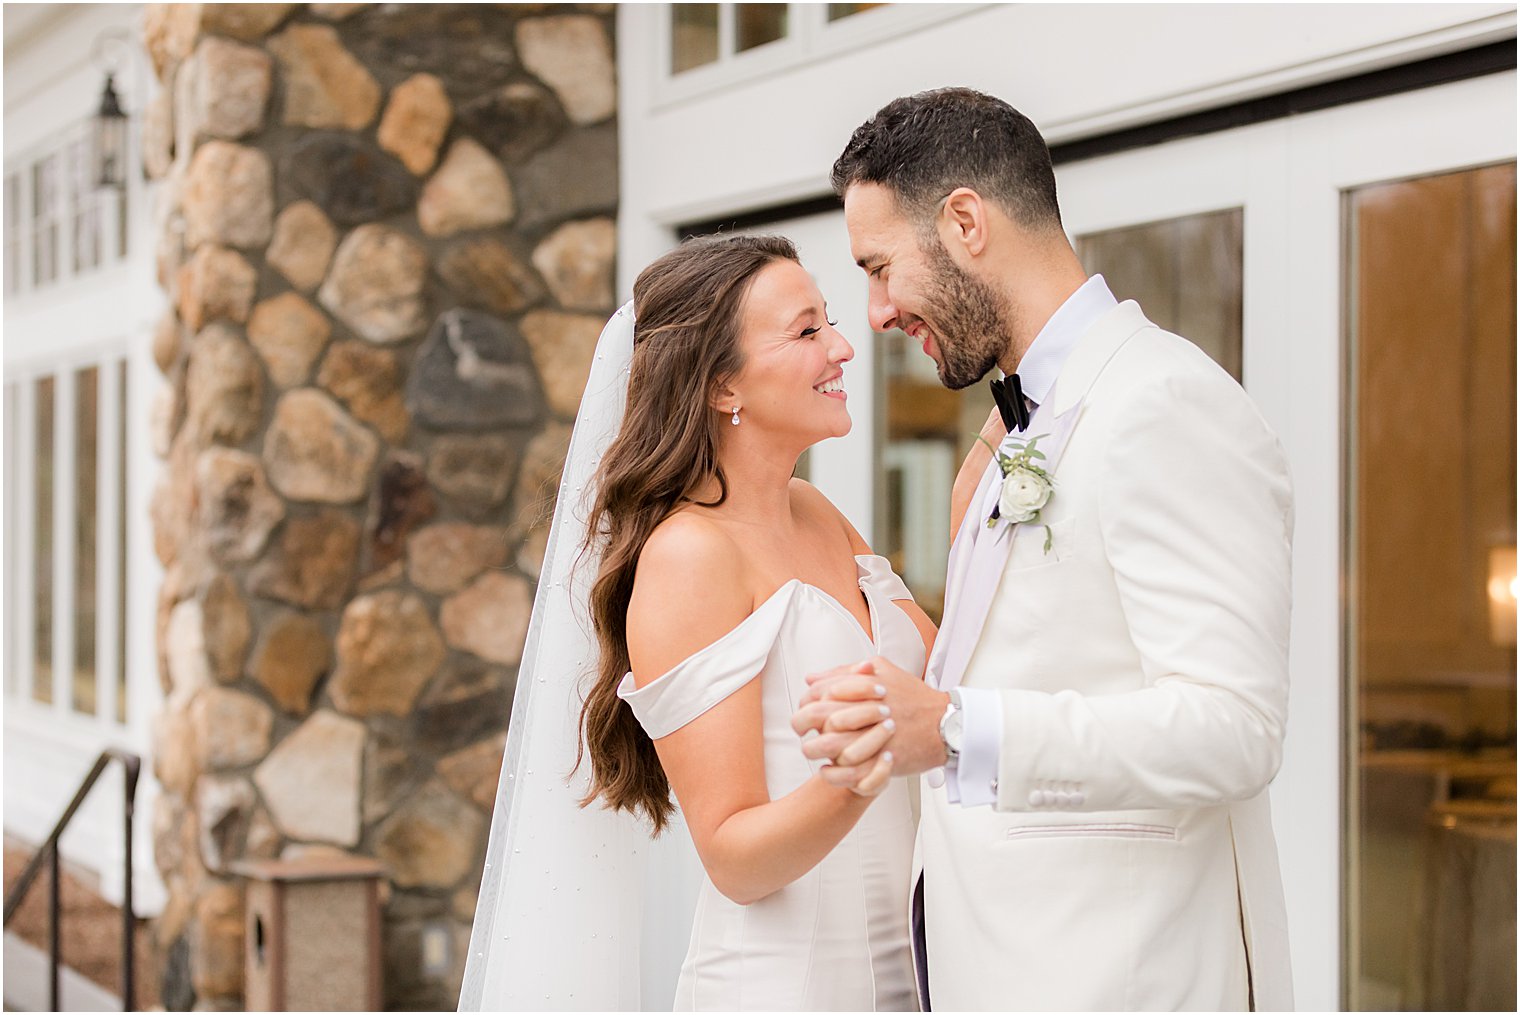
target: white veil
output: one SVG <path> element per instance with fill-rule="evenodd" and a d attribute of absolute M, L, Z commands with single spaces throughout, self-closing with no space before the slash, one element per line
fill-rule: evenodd
<path fill-rule="evenodd" d="M 619 431 L 625 405 L 635 325 L 631 301 L 614 313 L 601 334 L 569 448 L 520 667 L 458 1010 L 671 1010 L 679 968 L 687 948 L 701 868 L 679 813 L 659 840 L 651 840 L 647 821 L 593 805 L 578 807 L 589 783 L 589 760 L 572 777 L 584 680 L 596 670 L 598 647 L 591 629 L 588 596 L 600 562 L 594 552 L 581 555 L 600 457 Z"/>

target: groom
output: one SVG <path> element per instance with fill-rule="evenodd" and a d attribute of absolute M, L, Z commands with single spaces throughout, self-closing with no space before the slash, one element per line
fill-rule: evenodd
<path fill-rule="evenodd" d="M 1241 388 L 1192 344 L 1151 324 L 1134 302 L 1117 303 L 1101 276 L 1087 277 L 1062 229 L 1049 151 L 1033 123 L 1002 101 L 968 89 L 947 89 L 894 100 L 857 130 L 832 170 L 856 260 L 869 278 L 869 321 L 878 332 L 899 327 L 922 344 L 947 388 L 966 388 L 997 366 L 1008 376 L 997 396 L 1011 429 L 999 452 L 1016 467 L 1006 480 L 996 462 L 987 464 L 952 545 L 943 624 L 923 681 L 879 658 L 816 676 L 793 724 L 831 782 L 849 786 L 874 764 L 833 717 L 850 701 L 883 697 L 897 726 L 889 745 L 897 775 L 925 774 L 914 900 L 922 1001 L 942 1010 L 1291 1008 L 1285 911 L 1266 790 L 1280 763 L 1286 713 L 1292 507 L 1288 470 L 1276 438 Z"/>

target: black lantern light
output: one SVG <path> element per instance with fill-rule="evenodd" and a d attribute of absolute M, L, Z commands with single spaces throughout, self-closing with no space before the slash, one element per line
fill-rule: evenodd
<path fill-rule="evenodd" d="M 122 189 L 126 183 L 127 137 L 127 117 L 114 86 L 114 72 L 107 72 L 99 108 L 94 121 L 94 174 L 97 187 Z"/>

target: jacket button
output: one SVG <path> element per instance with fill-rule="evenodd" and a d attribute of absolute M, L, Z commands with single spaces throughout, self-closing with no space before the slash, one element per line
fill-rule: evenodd
<path fill-rule="evenodd" d="M 1085 803 L 1085 795 L 1079 791 L 1069 794 L 1071 807 L 1079 807 Z"/>
<path fill-rule="evenodd" d="M 1045 794 L 1039 790 L 1033 790 L 1029 795 L 1028 800 L 1030 807 L 1040 807 L 1044 805 L 1045 799 Z"/>

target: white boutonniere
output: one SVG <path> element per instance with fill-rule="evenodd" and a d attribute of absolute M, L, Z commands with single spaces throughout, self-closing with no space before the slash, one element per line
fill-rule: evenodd
<path fill-rule="evenodd" d="M 1006 452 L 979 437 L 993 453 L 1003 477 L 999 498 L 986 522 L 987 528 L 996 528 L 1001 522 L 1007 532 L 1014 524 L 1041 523 L 1041 513 L 1053 493 L 1054 479 L 1040 464 L 1046 457 L 1036 445 L 1049 434 L 1043 434 L 1026 440 L 1004 441 L 1010 450 Z M 1049 524 L 1044 525 L 1046 532 L 1044 552 L 1049 553 L 1054 542 Z"/>

